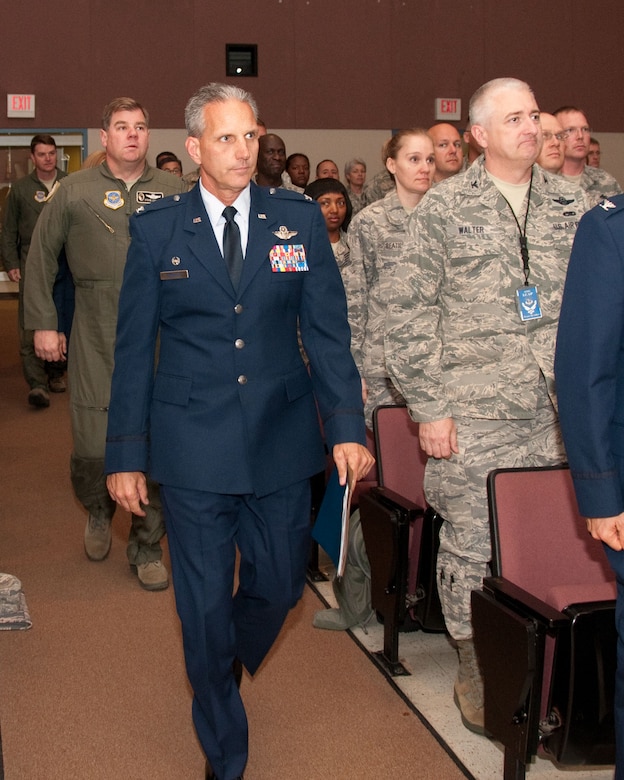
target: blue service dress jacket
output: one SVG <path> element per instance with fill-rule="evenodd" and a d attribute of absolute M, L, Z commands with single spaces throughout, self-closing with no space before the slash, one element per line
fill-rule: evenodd
<path fill-rule="evenodd" d="M 106 472 L 148 471 L 158 483 L 218 493 L 267 495 L 321 471 L 325 464 L 325 451 L 319 423 L 320 417 L 328 447 L 347 441 L 366 443 L 360 379 L 349 351 L 350 338 L 344 290 L 318 205 L 298 194 L 280 189 L 259 188 L 252 183 L 248 246 L 238 290 L 234 291 L 198 188 L 148 205 L 130 219 L 131 241 L 121 292 L 106 453 Z M 304 364 L 298 342 L 298 326 L 310 366 Z"/>
<path fill-rule="evenodd" d="M 555 363 L 556 386 L 561 426 L 580 512 L 586 517 L 613 517 L 624 510 L 624 196 L 620 195 L 604 201 L 583 216 L 575 237 L 566 280 L 558 333 Z"/>

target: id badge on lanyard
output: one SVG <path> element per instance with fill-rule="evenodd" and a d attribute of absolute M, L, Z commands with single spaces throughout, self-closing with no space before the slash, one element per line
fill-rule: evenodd
<path fill-rule="evenodd" d="M 542 316 L 542 312 L 539 300 L 537 286 L 533 285 L 524 285 L 516 290 L 516 300 L 520 318 L 522 322 L 540 319 Z"/>
<path fill-rule="evenodd" d="M 524 285 L 516 289 L 516 303 L 521 322 L 526 322 L 542 318 L 542 312 L 540 304 L 537 286 L 529 284 L 530 267 L 529 262 L 529 253 L 527 237 L 527 225 L 530 205 L 533 180 L 533 168 L 531 174 L 527 194 L 527 204 L 524 219 L 524 228 L 521 227 L 514 210 L 509 201 L 505 198 L 513 216 L 519 231 L 519 241 L 524 279 Z"/>

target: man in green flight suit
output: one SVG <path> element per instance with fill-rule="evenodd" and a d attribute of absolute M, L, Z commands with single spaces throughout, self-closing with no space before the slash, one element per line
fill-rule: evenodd
<path fill-rule="evenodd" d="M 34 167 L 31 173 L 19 179 L 12 185 L 8 195 L 3 223 L 1 251 L 4 265 L 11 280 L 19 283 L 18 324 L 20 351 L 24 376 L 29 386 L 28 403 L 36 408 L 46 408 L 50 405 L 49 389 L 53 392 L 65 392 L 64 364 L 46 363 L 36 356 L 33 343 L 33 332 L 24 328 L 23 295 L 27 258 L 32 236 L 37 220 L 58 186 L 59 180 L 68 175 L 57 167 L 57 149 L 55 140 L 50 134 L 36 134 L 30 141 L 30 157 Z M 59 279 L 59 284 L 71 284 L 64 255 L 62 261 L 63 280 Z M 70 324 L 66 322 L 58 327 L 67 330 Z"/>
<path fill-rule="evenodd" d="M 108 411 L 119 296 L 129 243 L 128 217 L 139 207 L 166 196 L 182 192 L 186 187 L 179 178 L 151 167 L 146 162 L 149 139 L 148 113 L 135 99 L 118 97 L 105 108 L 102 121 L 101 140 L 107 157 L 100 166 L 72 174 L 63 181 L 38 222 L 31 244 L 28 279 L 25 289 L 25 326 L 35 331 L 34 342 L 37 355 L 46 361 L 65 358 L 52 297 L 52 289 L 60 249 L 64 245 L 76 288 L 76 306 L 69 352 L 69 372 L 73 445 L 71 476 L 75 494 L 89 513 L 84 538 L 85 551 L 89 559 L 99 561 L 108 556 L 112 537 L 111 525 L 115 506 L 107 491 L 103 469 Z M 133 515 L 127 551 L 130 564 L 136 571 L 141 585 L 148 590 L 160 590 L 168 587 L 168 573 L 161 561 L 160 540 L 164 532 L 157 487 L 152 483 L 145 517 Z"/>

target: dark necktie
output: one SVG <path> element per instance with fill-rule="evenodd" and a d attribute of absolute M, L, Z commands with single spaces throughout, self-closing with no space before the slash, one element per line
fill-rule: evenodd
<path fill-rule="evenodd" d="M 231 281 L 235 290 L 237 289 L 242 270 L 243 260 L 240 232 L 239 228 L 234 218 L 238 211 L 232 206 L 228 206 L 223 210 L 223 215 L 226 220 L 223 236 L 223 254 Z"/>

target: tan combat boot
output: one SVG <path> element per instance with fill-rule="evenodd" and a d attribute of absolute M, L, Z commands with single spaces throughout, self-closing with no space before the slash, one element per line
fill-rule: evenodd
<path fill-rule="evenodd" d="M 98 517 L 90 513 L 86 524 L 84 536 L 84 546 L 87 557 L 93 561 L 102 561 L 107 557 L 110 551 L 112 540 L 112 518 L 106 518 Z"/>
<path fill-rule="evenodd" d="M 456 641 L 459 657 L 459 665 L 458 674 L 454 687 L 454 700 L 460 711 L 463 724 L 468 730 L 484 736 L 484 704 L 483 683 L 474 644 L 472 639 Z"/>

